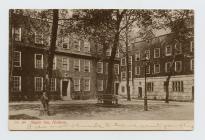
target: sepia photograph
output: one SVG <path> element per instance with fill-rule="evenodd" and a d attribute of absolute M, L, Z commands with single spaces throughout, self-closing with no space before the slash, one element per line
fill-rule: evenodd
<path fill-rule="evenodd" d="M 9 108 L 8 112 L 9 130 L 193 130 L 194 124 L 194 101 L 195 97 L 194 72 L 194 9 L 9 9 L 8 13 L 9 23 L 8 27 L 9 39 L 8 53 L 9 60 L 8 64 L 9 98 L 8 104 Z"/>

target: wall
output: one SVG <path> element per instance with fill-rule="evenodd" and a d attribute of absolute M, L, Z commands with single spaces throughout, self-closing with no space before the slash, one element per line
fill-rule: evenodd
<path fill-rule="evenodd" d="M 170 91 L 169 98 L 170 100 L 185 101 L 191 101 L 192 99 L 192 87 L 194 87 L 194 76 L 192 75 L 182 75 L 178 76 L 174 76 L 170 79 L 169 90 Z M 162 77 L 149 77 L 147 78 L 147 82 L 153 82 L 154 84 L 154 91 L 152 92 L 147 92 L 148 99 L 160 99 L 158 100 L 165 99 L 165 97 L 166 93 L 164 89 L 164 81 L 166 81 L 166 77 L 164 76 Z M 134 84 L 130 83 L 131 89 L 131 94 L 132 98 L 139 98 L 139 94 L 138 87 L 142 87 L 142 99 L 144 96 L 144 88 L 145 82 L 144 84 L 145 79 L 143 78 L 135 78 L 134 80 Z M 183 81 L 184 92 L 173 92 L 172 89 L 172 81 Z M 126 82 L 121 82 L 120 85 L 119 91 L 121 95 L 126 95 Z M 123 94 L 120 90 L 122 86 L 125 86 L 125 91 Z"/>

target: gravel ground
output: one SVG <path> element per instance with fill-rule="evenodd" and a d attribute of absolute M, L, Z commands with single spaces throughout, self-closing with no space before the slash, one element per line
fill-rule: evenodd
<path fill-rule="evenodd" d="M 104 107 L 96 105 L 96 100 L 82 100 L 60 101 L 54 101 L 50 102 L 50 116 L 40 116 L 40 112 L 39 110 L 40 106 L 40 102 L 34 101 L 36 102 L 13 102 L 9 104 L 9 119 L 36 119 L 49 120 L 47 119 L 56 120 L 194 120 L 194 103 L 186 102 L 171 102 L 167 104 L 162 101 L 148 101 L 148 111 L 144 111 L 143 100 L 132 100 L 132 101 L 120 100 L 119 103 L 120 105 L 116 107 Z"/>

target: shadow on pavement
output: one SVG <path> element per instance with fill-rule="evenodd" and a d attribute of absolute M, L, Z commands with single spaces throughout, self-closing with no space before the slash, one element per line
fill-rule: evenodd
<path fill-rule="evenodd" d="M 11 115 L 10 114 L 9 119 L 14 120 L 20 120 L 18 119 L 27 120 L 41 120 L 39 118 L 31 116 L 24 114 L 20 114 L 16 115 Z"/>

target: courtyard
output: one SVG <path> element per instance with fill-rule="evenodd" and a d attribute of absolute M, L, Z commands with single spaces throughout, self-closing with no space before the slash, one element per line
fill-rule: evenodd
<path fill-rule="evenodd" d="M 128 101 L 122 98 L 119 102 L 120 105 L 115 107 L 108 107 L 98 106 L 96 100 L 80 100 L 58 101 L 51 101 L 49 106 L 50 114 L 49 116 L 44 115 L 40 115 L 40 101 L 27 102 L 29 101 L 17 102 L 13 102 L 9 103 L 9 119 L 13 120 L 17 119 L 18 120 L 28 120 L 32 119 L 39 120 L 194 120 L 194 103 L 190 102 L 177 102 L 171 101 L 168 105 L 162 101 L 148 100 L 148 111 L 144 111 L 144 100 L 139 100 L 133 99 L 132 101 Z"/>

